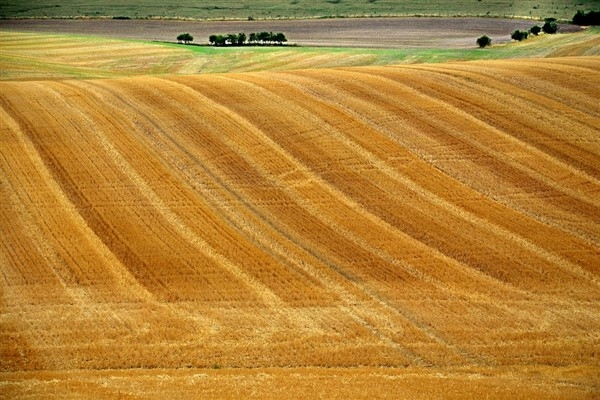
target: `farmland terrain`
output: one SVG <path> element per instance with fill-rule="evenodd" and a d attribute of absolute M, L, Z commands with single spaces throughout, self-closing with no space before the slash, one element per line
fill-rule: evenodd
<path fill-rule="evenodd" d="M 200 20 L 215 19 L 219 20 L 273 19 L 297 19 L 343 17 L 424 16 L 470 16 L 522 18 L 540 18 L 551 17 L 569 21 L 579 9 L 586 10 L 599 7 L 597 0 L 470 0 L 435 0 L 425 1 L 403 0 L 240 0 L 221 0 L 217 2 L 206 0 L 196 0 L 188 3 L 171 0 L 154 0 L 120 1 L 100 0 L 92 2 L 84 0 L 55 0 L 51 2 L 40 0 L 4 0 L 0 6 L 0 18 L 79 18 L 122 17 L 137 19 L 191 19 Z"/>
<path fill-rule="evenodd" d="M 413 49 L 418 48 L 440 49 L 471 48 L 475 45 L 475 39 L 484 34 L 490 36 L 495 44 L 510 41 L 510 35 L 515 29 L 526 30 L 536 24 L 541 26 L 543 22 L 538 21 L 494 18 L 360 18 L 301 20 L 250 21 L 193 21 L 147 20 L 80 19 L 76 20 L 46 19 L 21 19 L 0 21 L 1 30 L 62 33 L 81 35 L 93 35 L 118 39 L 132 39 L 148 41 L 174 41 L 178 34 L 189 31 L 195 38 L 194 43 L 208 44 L 209 35 L 243 32 L 247 33 L 265 31 L 284 32 L 291 43 L 306 46 Z M 559 24 L 559 32 L 563 33 L 580 31 L 580 27 L 568 24 Z"/>
<path fill-rule="evenodd" d="M 432 43 L 422 43 L 420 48 L 396 48 L 300 47 L 243 47 L 217 48 L 210 46 L 188 46 L 132 40 L 113 39 L 95 36 L 52 34 L 44 32 L 21 32 L 10 29 L 0 30 L 0 80 L 30 80 L 80 78 L 110 78 L 143 75 L 183 75 L 209 73 L 262 71 L 376 65 L 395 65 L 400 64 L 465 60 L 595 55 L 600 55 L 600 28 L 590 28 L 576 33 L 532 37 L 526 41 L 496 45 L 491 49 L 482 50 L 475 47 L 473 36 L 468 48 L 456 47 L 456 43 L 436 48 L 428 48 Z M 126 36 L 129 32 L 136 31 L 129 22 L 114 27 L 113 34 Z M 28 22 L 29 29 L 51 29 L 50 26 Z M 152 24 L 170 25 L 163 21 L 152 21 Z M 444 25 L 444 21 L 436 20 L 436 26 Z"/>
<path fill-rule="evenodd" d="M 541 37 L 502 51 L 548 57 L 405 65 L 370 65 L 330 68 L 316 60 L 328 53 L 310 53 L 305 65 L 268 59 L 258 72 L 206 73 L 182 68 L 198 55 L 180 47 L 56 35 L 2 32 L 0 103 L 0 396 L 10 398 L 291 398 L 452 398 L 595 399 L 600 392 L 600 63 L 596 32 Z"/>
<path fill-rule="evenodd" d="M 2 371 L 58 371 L 148 368 L 381 367 L 458 367 L 574 367 L 597 372 L 599 344 L 600 153 L 598 91 L 599 57 L 567 58 L 328 70 L 94 80 L 1 82 L 2 125 Z M 580 396 L 599 389 L 595 378 L 555 390 Z"/>

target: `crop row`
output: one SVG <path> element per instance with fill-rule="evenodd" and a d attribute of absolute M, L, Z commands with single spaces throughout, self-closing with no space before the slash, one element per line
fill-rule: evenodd
<path fill-rule="evenodd" d="M 2 370 L 90 368 L 337 365 L 432 365 L 561 364 L 573 359 L 593 364 L 598 347 L 600 212 L 598 89 L 588 82 L 598 80 L 598 57 L 561 59 L 221 75 L 79 81 L 2 82 L 0 86 L 1 138 L 0 158 L 3 244 L 0 253 L 2 302 Z"/>

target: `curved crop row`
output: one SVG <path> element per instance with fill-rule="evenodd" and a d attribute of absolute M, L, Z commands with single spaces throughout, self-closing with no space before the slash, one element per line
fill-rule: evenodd
<path fill-rule="evenodd" d="M 580 363 L 597 366 L 600 287 L 600 114 L 597 57 L 266 73 L 76 81 L 4 82 L 0 84 L 1 143 L 0 152 L 2 335 L 0 370 L 207 366 L 390 365 L 491 365 Z"/>

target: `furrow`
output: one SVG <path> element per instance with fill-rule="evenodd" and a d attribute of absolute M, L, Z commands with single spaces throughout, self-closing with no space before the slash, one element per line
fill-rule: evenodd
<path fill-rule="evenodd" d="M 397 125 L 391 126 L 386 125 L 388 124 L 382 124 L 378 119 L 366 120 L 367 123 L 372 125 L 376 129 L 385 133 L 393 138 L 398 138 L 400 142 L 403 140 L 399 137 L 397 132 L 402 130 L 402 122 L 398 121 Z M 449 193 L 445 194 L 443 192 L 439 192 L 447 198 L 449 194 L 453 197 L 449 198 L 453 202 L 457 195 L 458 194 L 454 192 L 461 189 L 460 186 L 456 186 L 453 188 L 453 192 Z M 430 182 L 435 182 L 435 179 L 429 179 L 429 182 L 426 182 L 421 179 L 417 179 L 416 182 L 419 182 L 419 185 L 426 187 L 434 187 Z M 388 146 L 386 154 L 383 158 L 390 160 L 391 156 L 390 155 L 391 153 L 390 148 L 397 148 L 394 144 L 390 142 Z M 359 107 L 355 110 L 346 110 L 354 115 L 356 115 L 357 119 L 360 119 L 362 114 Z M 347 100 L 348 97 L 352 97 L 348 94 L 339 97 L 344 99 L 345 104 L 351 103 L 352 100 Z M 370 146 L 377 151 L 379 149 L 371 145 L 367 141 L 362 141 L 363 145 Z M 494 223 L 506 226 L 506 221 L 503 222 L 502 219 L 499 219 Z M 564 246 L 569 248 L 569 252 L 574 246 L 579 247 L 582 245 L 573 243 L 569 246 Z M 536 235 L 536 242 L 548 235 Z M 356 107 L 368 106 L 369 104 L 374 105 L 373 103 L 363 103 L 362 106 L 359 102 Z M 461 196 L 462 200 L 463 206 L 464 207 L 470 203 L 464 201 L 465 195 Z M 492 203 L 487 207 L 492 207 L 488 210 L 492 210 L 497 207 Z M 483 197 L 478 196 L 481 200 L 479 201 L 490 202 Z M 322 88 L 319 92 L 320 93 L 326 92 L 326 88 Z M 496 159 L 502 156 L 499 154 L 493 154 Z M 412 175 L 410 179 L 420 178 L 416 175 Z M 567 255 L 568 253 L 564 250 L 559 253 Z M 543 226 L 539 226 L 535 229 L 545 228 Z M 322 97 L 322 95 L 318 94 L 314 94 L 315 96 Z M 486 216 L 486 218 L 490 218 L 493 214 Z M 531 228 L 528 228 L 525 232 L 531 231 Z M 335 100 L 336 104 L 340 104 L 337 102 L 340 100 Z M 467 197 L 473 197 L 471 193 L 471 195 L 467 195 Z M 481 150 L 486 150 L 484 146 Z M 398 148 L 398 151 L 402 151 L 402 149 Z M 336 90 L 341 92 L 340 88 Z M 431 161 L 436 163 L 436 160 Z M 391 82 L 387 85 L 390 86 Z M 357 79 L 353 80 L 357 82 Z M 489 214 L 489 211 L 485 212 Z M 527 234 L 531 237 L 531 234 Z M 546 239 L 541 241 L 547 241 Z M 593 263 L 588 265 L 593 265 Z M 391 103 L 393 100 L 390 100 Z M 335 96 L 337 97 L 337 93 Z M 458 110 L 455 112 L 459 112 Z"/>
<path fill-rule="evenodd" d="M 559 262 L 561 266 L 566 263 L 570 270 L 570 273 L 574 273 L 586 279 L 594 276 L 577 266 L 570 263 L 518 236 L 509 231 L 501 228 L 496 225 L 490 225 L 489 221 L 480 218 L 462 209 L 447 201 L 430 191 L 424 189 L 405 177 L 399 174 L 382 160 L 357 143 L 347 139 L 335 126 L 329 131 L 345 146 L 355 151 L 363 157 L 367 159 L 368 164 L 377 167 L 377 171 L 381 172 L 402 185 L 407 187 L 413 192 L 447 212 L 449 211 L 461 220 L 470 222 L 475 226 L 480 225 L 494 235 L 506 238 L 511 242 L 516 241 L 520 246 L 536 253 L 543 258 L 550 260 L 554 263 Z M 361 176 L 355 174 L 353 178 L 356 184 Z M 385 179 L 377 178 L 377 181 L 381 184 L 385 183 Z M 322 124 L 324 131 L 327 131 L 327 124 Z M 298 114 L 303 112 L 298 109 L 293 112 Z M 275 100 L 275 102 L 283 102 L 283 100 Z M 302 94 L 297 93 L 297 99 Z M 343 147 L 338 146 L 338 151 Z M 324 109 L 322 104 L 320 109 Z M 307 120 L 307 116 L 302 120 Z M 357 193 L 353 188 L 353 193 Z M 342 117 L 337 120 L 343 120 Z M 374 191 L 375 187 L 370 189 Z M 339 171 L 340 167 L 335 170 Z M 389 215 L 389 211 L 385 213 Z"/>
<path fill-rule="evenodd" d="M 268 288 L 254 278 L 224 255 L 218 251 L 192 229 L 189 224 L 173 211 L 134 167 L 130 163 L 127 159 L 108 138 L 108 134 L 101 129 L 97 129 L 95 135 L 101 146 L 107 153 L 118 170 L 123 171 L 127 177 L 139 191 L 142 197 L 146 199 L 164 220 L 174 231 L 180 237 L 218 265 L 223 268 L 253 290 L 266 304 L 274 307 L 281 303 L 281 299 Z M 102 109 L 97 109 L 95 114 L 107 119 L 103 126 L 110 126 L 109 116 Z M 90 104 L 90 109 L 94 108 Z"/>

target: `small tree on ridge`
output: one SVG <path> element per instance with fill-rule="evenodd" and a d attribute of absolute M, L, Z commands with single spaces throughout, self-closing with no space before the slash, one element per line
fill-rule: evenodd
<path fill-rule="evenodd" d="M 521 41 L 527 38 L 529 34 L 528 31 L 515 30 L 511 36 L 511 39 L 519 41 Z"/>
<path fill-rule="evenodd" d="M 544 21 L 546 21 L 542 27 L 542 31 L 545 33 L 550 34 L 555 34 L 558 30 L 559 28 L 556 22 L 556 19 L 552 18 L 548 18 Z"/>
<path fill-rule="evenodd" d="M 531 27 L 529 31 L 532 34 L 536 36 L 540 33 L 542 29 L 538 25 L 534 25 L 536 26 Z"/>
<path fill-rule="evenodd" d="M 572 19 L 573 24 L 583 26 L 600 25 L 600 10 L 585 12 L 579 9 Z"/>
<path fill-rule="evenodd" d="M 194 40 L 193 36 L 188 33 L 184 33 L 177 36 L 177 39 L 179 43 L 183 42 L 186 44 L 188 44 Z"/>
<path fill-rule="evenodd" d="M 477 39 L 476 43 L 480 48 L 484 48 L 491 45 L 491 40 L 488 36 L 484 35 Z"/>

